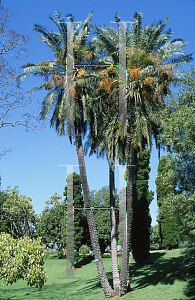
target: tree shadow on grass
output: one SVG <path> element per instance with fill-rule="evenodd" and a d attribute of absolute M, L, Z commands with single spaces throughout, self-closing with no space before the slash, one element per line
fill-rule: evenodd
<path fill-rule="evenodd" d="M 185 292 L 184 292 L 187 297 L 192 297 L 189 299 L 194 300 L 195 300 L 195 278 L 190 278 L 189 280 L 188 278 L 187 285 Z"/>
<path fill-rule="evenodd" d="M 94 279 L 86 280 L 87 287 L 84 287 L 84 291 L 93 290 L 94 293 L 94 290 L 101 288 L 101 284 L 100 281 L 99 276 L 95 276 L 97 277 L 92 278 Z M 110 285 L 112 286 L 112 272 L 106 272 L 107 277 Z M 83 291 L 83 288 L 79 289 L 77 290 L 79 291 Z"/>
<path fill-rule="evenodd" d="M 76 267 L 74 268 L 79 268 L 83 267 L 83 266 L 88 264 L 92 261 L 94 260 L 94 256 L 90 255 L 85 257 L 84 257 L 78 262 L 74 265 Z"/>
<path fill-rule="evenodd" d="M 18 288 L 13 288 L 8 291 L 1 291 L 0 298 L 2 300 L 13 300 L 30 299 L 28 300 L 37 299 L 51 299 L 49 300 L 58 299 L 69 299 L 70 290 L 76 291 L 75 292 L 75 296 L 76 298 L 78 287 L 79 289 L 80 284 L 80 280 L 76 280 L 67 282 L 63 282 L 63 280 L 59 281 L 59 283 L 54 283 L 46 285 L 41 289 L 37 288 L 32 288 L 27 286 Z M 8 294 L 9 292 L 9 297 L 5 294 Z"/>
<path fill-rule="evenodd" d="M 134 263 L 130 264 L 130 275 L 134 282 L 134 289 L 141 289 L 146 287 L 150 285 L 154 285 L 155 286 L 160 283 L 166 285 L 174 285 L 175 280 L 186 281 L 185 275 L 183 271 L 183 261 L 181 256 L 177 257 L 168 257 L 162 258 L 166 254 L 162 252 L 160 253 L 151 253 L 150 258 L 146 264 L 140 265 Z"/>

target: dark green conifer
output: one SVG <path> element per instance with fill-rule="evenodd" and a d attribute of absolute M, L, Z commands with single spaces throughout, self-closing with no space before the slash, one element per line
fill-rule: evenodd
<path fill-rule="evenodd" d="M 150 173 L 149 160 L 149 154 L 148 150 L 144 146 L 144 148 L 140 150 L 138 164 L 137 178 L 136 187 L 136 192 L 137 194 L 135 202 L 134 200 L 133 215 L 132 231 L 131 240 L 131 248 L 133 256 L 136 262 L 143 262 L 149 258 L 150 242 L 150 233 L 151 219 L 149 211 L 149 205 L 153 198 L 153 192 L 148 190 L 149 171 Z"/>
<path fill-rule="evenodd" d="M 73 227 L 74 233 L 74 249 L 76 250 L 74 254 L 74 258 L 77 260 L 79 252 L 79 248 L 84 244 L 85 244 L 90 241 L 89 240 L 89 234 L 87 222 L 86 215 L 85 211 L 81 209 L 84 207 L 84 202 L 82 192 L 82 188 L 81 184 L 80 175 L 79 175 L 74 172 L 73 175 L 73 192 L 74 210 L 74 229 Z M 70 180 L 72 176 L 68 176 L 67 179 L 67 184 L 70 184 Z M 67 199 L 67 186 L 64 193 L 65 199 Z M 72 215 L 72 212 L 68 212 L 71 213 Z"/>

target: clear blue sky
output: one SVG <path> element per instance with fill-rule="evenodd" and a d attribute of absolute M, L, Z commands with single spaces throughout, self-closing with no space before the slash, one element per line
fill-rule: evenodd
<path fill-rule="evenodd" d="M 33 31 L 33 23 L 43 24 L 46 28 L 55 30 L 53 23 L 49 18 L 49 15 L 53 15 L 54 11 L 59 11 L 63 17 L 68 13 L 72 13 L 78 21 L 84 20 L 89 12 L 93 10 L 92 24 L 100 25 L 101 24 L 110 25 L 110 21 L 114 21 L 114 16 L 117 11 L 124 21 L 130 21 L 135 11 L 143 13 L 143 24 L 149 25 L 155 20 L 164 20 L 168 15 L 170 19 L 166 28 L 172 28 L 173 38 L 183 38 L 188 44 L 185 49 L 188 54 L 194 52 L 195 46 L 195 25 L 194 21 L 195 1 L 187 0 L 176 0 L 128 1 L 104 0 L 94 1 L 88 0 L 84 1 L 42 0 L 27 1 L 17 0 L 2 0 L 1 5 L 10 10 L 14 15 L 10 20 L 9 28 L 13 29 L 19 33 L 28 35 L 31 39 L 26 47 L 28 56 L 26 62 L 38 63 L 46 60 L 53 59 L 52 53 L 37 37 L 37 33 Z M 13 150 L 6 157 L 0 160 L 0 173 L 2 180 L 1 190 L 5 189 L 9 186 L 13 187 L 17 185 L 21 194 L 25 195 L 31 198 L 36 213 L 40 213 L 46 202 L 55 192 L 62 195 L 66 181 L 66 168 L 58 165 L 78 165 L 75 146 L 70 144 L 68 137 L 59 137 L 53 128 L 49 128 L 49 121 L 44 129 L 38 132 L 38 136 L 31 132 L 26 132 L 23 127 L 11 128 L 2 128 L 0 134 L 0 153 L 5 148 Z M 86 163 L 87 173 L 90 190 L 98 190 L 108 184 L 108 164 L 106 160 L 98 159 L 95 157 L 86 157 Z M 155 177 L 157 173 L 158 159 L 158 154 L 153 145 L 151 157 L 151 169 L 149 185 L 151 190 L 155 191 Z M 39 78 L 35 80 L 31 78 L 23 81 L 23 88 L 30 91 L 34 86 L 42 83 L 42 79 Z M 152 225 L 156 224 L 157 207 L 155 198 L 150 207 L 152 219 Z M 39 92 L 34 94 L 34 103 L 38 100 L 41 102 L 45 94 L 44 92 Z M 20 118 L 22 111 L 12 114 L 10 118 Z M 13 61 L 20 67 L 25 62 L 19 61 Z M 78 167 L 74 167 L 74 171 L 78 173 Z M 115 183 L 118 185 L 118 178 Z M 38 109 L 38 103 L 35 108 Z M 190 65 L 185 68 L 189 69 Z"/>

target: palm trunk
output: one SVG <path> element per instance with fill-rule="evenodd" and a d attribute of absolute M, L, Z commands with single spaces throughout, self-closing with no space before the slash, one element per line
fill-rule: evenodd
<path fill-rule="evenodd" d="M 109 176 L 110 196 L 110 211 L 111 231 L 111 240 L 112 266 L 113 282 L 113 286 L 115 293 L 116 296 L 119 296 L 120 284 L 118 268 L 118 264 L 117 245 L 117 227 L 116 220 L 115 201 L 115 178 L 114 174 L 115 168 L 113 161 L 109 158 Z"/>
<path fill-rule="evenodd" d="M 113 297 L 113 290 L 110 285 L 107 278 L 102 259 L 101 254 L 98 237 L 95 224 L 94 215 L 92 209 L 88 208 L 92 208 L 91 199 L 89 188 L 87 180 L 86 169 L 84 159 L 84 155 L 83 150 L 82 141 L 79 130 L 77 128 L 76 135 L 77 133 L 76 140 L 76 147 L 78 158 L 80 173 L 84 197 L 85 206 L 89 209 L 86 209 L 87 220 L 89 229 L 91 243 L 97 267 L 98 274 L 100 279 L 101 285 L 104 291 L 106 297 L 110 298 Z"/>
<path fill-rule="evenodd" d="M 133 204 L 136 194 L 136 176 L 137 156 L 137 152 L 133 145 L 134 144 L 131 144 L 129 154 L 129 158 L 127 161 L 127 167 L 128 171 L 127 176 L 127 196 L 126 209 L 127 213 L 126 216 L 127 220 L 126 221 L 126 225 L 124 231 L 123 249 L 122 258 L 122 263 L 120 273 L 121 288 L 120 292 L 120 296 L 122 296 L 132 289 L 130 287 L 129 268 L 129 260 L 130 244 L 131 232 L 133 217 Z"/>

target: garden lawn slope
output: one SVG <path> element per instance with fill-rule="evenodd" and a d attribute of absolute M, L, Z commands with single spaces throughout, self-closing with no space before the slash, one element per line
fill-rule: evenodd
<path fill-rule="evenodd" d="M 25 281 L 21 280 L 11 286 L 6 286 L 0 285 L 0 300 L 27 300 L 42 299 L 53 300 L 51 299 L 60 300 L 64 299 L 69 300 L 101 300 L 106 299 L 99 282 L 96 266 L 94 261 L 87 260 L 83 262 L 82 268 L 78 268 L 74 273 L 76 277 L 82 277 L 82 279 L 59 279 L 57 278 L 66 276 L 66 269 L 65 260 L 55 260 L 47 259 L 44 266 L 47 270 L 48 280 L 42 289 L 31 288 L 27 286 Z M 145 265 L 138 265 L 132 261 L 130 263 L 130 277 L 132 275 L 131 286 L 134 291 L 120 299 L 157 300 L 175 300 L 194 299 L 187 296 L 186 292 L 189 290 L 183 271 L 183 257 L 180 250 L 172 251 L 165 251 L 153 251 L 150 256 L 150 258 Z M 103 259 L 108 276 L 111 280 L 112 274 L 111 259 L 109 255 Z M 131 256 L 129 260 L 133 260 Z"/>

